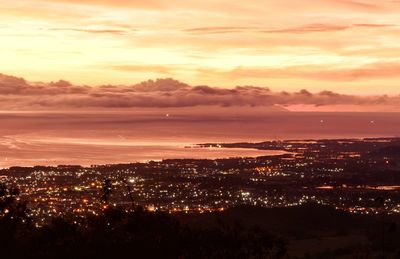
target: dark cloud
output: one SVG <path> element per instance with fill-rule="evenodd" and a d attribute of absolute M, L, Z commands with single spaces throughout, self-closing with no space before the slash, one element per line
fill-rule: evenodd
<path fill-rule="evenodd" d="M 28 86 L 26 81 L 22 78 L 0 74 L 0 94 L 16 94 L 20 92 L 20 91 Z"/>
<path fill-rule="evenodd" d="M 306 90 L 292 93 L 284 92 L 275 92 L 265 87 L 247 86 L 240 86 L 230 89 L 207 86 L 191 86 L 173 79 L 164 79 L 150 80 L 130 86 L 121 86 L 107 85 L 95 87 L 79 86 L 63 80 L 49 83 L 30 83 L 21 78 L 0 74 L 0 109 L 4 110 L 11 109 L 27 110 L 28 109 L 99 108 L 168 107 L 222 106 L 249 106 L 270 107 L 274 106 L 307 105 L 323 106 L 332 105 L 358 105 L 362 106 L 377 105 L 396 107 L 400 107 L 400 96 L 363 96 L 345 95 L 328 91 L 317 93 L 312 93 Z"/>

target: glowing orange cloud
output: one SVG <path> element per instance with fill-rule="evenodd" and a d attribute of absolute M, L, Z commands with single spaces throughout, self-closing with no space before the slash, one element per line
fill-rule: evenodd
<path fill-rule="evenodd" d="M 295 92 L 305 88 L 313 92 L 332 90 L 345 94 L 379 95 L 383 94 L 396 95 L 400 93 L 398 89 L 400 54 L 398 43 L 400 39 L 400 1 L 346 0 L 317 0 L 313 1 L 299 0 L 266 1 L 256 0 L 250 2 L 222 0 L 206 1 L 182 0 L 151 0 L 147 1 L 127 0 L 22 0 L 15 1 L 0 0 L 0 43 L 0 73 L 22 76 L 32 81 L 38 80 L 55 81 L 63 77 L 81 84 L 95 85 L 108 84 L 122 84 L 127 85 L 152 78 L 172 77 L 196 85 L 202 84 L 229 87 L 236 85 L 268 85 L 272 90 Z"/>

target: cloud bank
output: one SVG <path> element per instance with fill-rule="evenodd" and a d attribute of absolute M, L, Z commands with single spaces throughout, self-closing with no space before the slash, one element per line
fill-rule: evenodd
<path fill-rule="evenodd" d="M 75 85 L 67 81 L 62 80 L 48 83 L 38 82 L 29 82 L 22 78 L 0 74 L 0 110 L 9 110 L 81 109 L 98 108 L 153 108 L 192 107 L 201 106 L 240 107 L 246 106 L 253 107 L 286 107 L 303 105 L 319 107 L 347 105 L 363 107 L 386 107 L 388 111 L 400 111 L 400 96 L 366 96 L 346 95 L 328 91 L 324 91 L 317 93 L 312 93 L 306 90 L 302 90 L 298 92 L 275 92 L 266 87 L 250 86 L 239 86 L 229 89 L 204 85 L 192 86 L 170 78 L 165 79 L 149 80 L 135 85 L 104 85 L 95 87 Z"/>

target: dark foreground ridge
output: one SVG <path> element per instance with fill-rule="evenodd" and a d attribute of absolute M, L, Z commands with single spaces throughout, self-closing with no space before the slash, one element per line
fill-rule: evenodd
<path fill-rule="evenodd" d="M 26 213 L 26 206 L 17 200 L 13 189 L 3 189 L 0 205 L 2 213 L 0 220 L 0 239 L 2 258 L 336 258 L 342 256 L 353 258 L 373 258 L 384 255 L 396 257 L 400 256 L 400 251 L 397 245 L 400 240 L 400 235 L 397 230 L 398 217 L 357 215 L 317 204 L 305 204 L 300 206 L 284 208 L 265 208 L 249 206 L 238 206 L 225 211 L 201 214 L 189 213 L 170 214 L 163 212 L 149 212 L 140 207 L 135 207 L 128 210 L 124 208 L 107 208 L 100 215 L 77 218 L 55 218 L 41 227 L 35 227 Z"/>

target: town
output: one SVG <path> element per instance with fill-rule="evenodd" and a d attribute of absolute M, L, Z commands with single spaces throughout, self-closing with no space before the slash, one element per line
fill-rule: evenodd
<path fill-rule="evenodd" d="M 80 218 L 89 215 L 98 215 L 100 211 L 110 206 L 129 209 L 133 206 L 140 206 L 149 211 L 162 211 L 172 213 L 205 213 L 215 211 L 222 211 L 238 205 L 251 205 L 263 207 L 289 207 L 311 202 L 330 206 L 353 213 L 362 214 L 400 214 L 400 164 L 396 162 L 400 155 L 400 139 L 394 138 L 316 140 L 294 141 L 271 141 L 259 143 L 236 143 L 232 144 L 214 143 L 202 144 L 198 147 L 236 147 L 286 151 L 282 155 L 247 158 L 236 158 L 212 160 L 169 160 L 140 163 L 105 165 L 94 165 L 90 167 L 63 165 L 56 167 L 12 167 L 0 171 L 1 183 L 19 190 L 18 200 L 27 202 L 29 213 L 39 227 L 53 217 L 72 215 Z"/>

